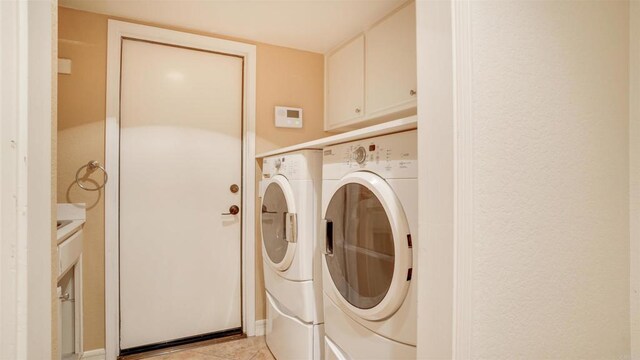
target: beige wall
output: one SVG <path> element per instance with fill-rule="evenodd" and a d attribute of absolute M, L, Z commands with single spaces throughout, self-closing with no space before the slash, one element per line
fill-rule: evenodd
<path fill-rule="evenodd" d="M 52 217 L 51 246 L 51 312 L 52 316 L 51 337 L 52 359 L 57 359 L 58 350 L 58 309 L 57 286 L 58 263 L 57 240 L 57 150 L 57 81 L 58 33 L 58 13 L 57 0 L 52 1 L 52 40 L 51 44 L 52 48 L 52 69 L 51 73 L 52 89 L 52 100 L 51 104 L 52 108 L 51 131 L 51 210 Z"/>
<path fill-rule="evenodd" d="M 631 247 L 630 287 L 631 317 L 631 359 L 640 359 L 640 2 L 633 0 L 630 4 L 630 90 L 629 98 L 630 102 L 629 143 L 630 189 L 630 225 Z"/>
<path fill-rule="evenodd" d="M 104 347 L 104 205 L 102 192 L 89 192 L 79 189 L 74 183 L 75 172 L 82 165 L 93 159 L 104 163 L 104 138 L 106 67 L 106 18 L 98 15 L 77 12 L 59 8 L 59 40 L 58 45 L 59 57 L 72 59 L 72 75 L 58 75 L 58 202 L 87 203 L 87 218 L 85 229 L 83 259 L 84 341 L 85 349 L 89 350 Z"/>
<path fill-rule="evenodd" d="M 105 99 L 107 16 L 59 7 L 59 57 L 72 59 L 72 75 L 59 75 L 58 138 L 58 202 L 84 202 L 88 204 L 84 254 L 84 283 L 85 349 L 89 350 L 104 347 L 104 205 L 102 192 L 86 192 L 73 185 L 73 177 L 77 168 L 90 160 L 104 161 Z M 257 101 L 256 148 L 258 152 L 323 137 L 323 55 L 259 43 L 255 43 L 257 47 Z M 274 105 L 304 107 L 304 129 L 276 129 L 273 124 Z M 258 280 L 256 286 L 256 319 L 264 318 L 264 302 L 260 245 L 256 243 L 256 275 Z M 204 35 L 215 35 L 195 32 Z"/>
<path fill-rule="evenodd" d="M 472 357 L 497 359 L 584 358 L 601 359 L 630 358 L 629 294 L 629 4 L 625 2 L 586 1 L 582 2 L 532 2 L 472 2 L 470 15 L 472 67 L 473 169 L 473 187 Z"/>
<path fill-rule="evenodd" d="M 325 136 L 323 129 L 324 69 L 324 59 L 323 55 L 270 45 L 258 44 L 257 55 L 257 100 L 256 153 L 258 153 L 315 139 Z M 259 199 L 256 199 L 256 246 L 255 250 L 256 258 L 256 319 L 265 319 L 265 300 L 260 226 Z M 290 129 L 274 128 L 274 107 L 277 105 L 296 107 L 303 107 L 304 129 Z M 260 179 L 262 164 L 258 160 L 256 165 L 256 194 L 259 194 L 258 183 Z"/>

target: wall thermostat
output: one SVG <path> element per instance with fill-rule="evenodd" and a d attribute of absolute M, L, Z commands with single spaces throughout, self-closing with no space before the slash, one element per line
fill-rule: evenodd
<path fill-rule="evenodd" d="M 275 108 L 275 127 L 292 128 L 303 128 L 302 108 L 297 108 L 277 106 Z"/>

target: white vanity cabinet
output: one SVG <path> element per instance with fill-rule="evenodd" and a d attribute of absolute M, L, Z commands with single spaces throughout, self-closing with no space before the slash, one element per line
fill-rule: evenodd
<path fill-rule="evenodd" d="M 58 358 L 65 360 L 76 360 L 82 358 L 83 352 L 83 336 L 82 332 L 83 324 L 82 306 L 83 302 L 82 295 L 82 258 L 84 234 L 83 227 L 86 217 L 85 204 L 58 204 L 57 211 L 57 250 L 58 266 L 57 281 L 58 309 Z"/>
<path fill-rule="evenodd" d="M 325 97 L 325 131 L 346 131 L 416 113 L 417 80 L 416 75 L 416 34 L 415 3 L 411 1 L 376 23 L 371 28 L 350 41 L 331 51 L 325 55 L 326 72 Z"/>
<path fill-rule="evenodd" d="M 364 36 L 360 35 L 328 56 L 326 60 L 326 67 L 327 75 L 326 80 L 327 92 L 326 97 L 327 101 L 325 127 L 327 130 L 337 128 L 344 125 L 360 121 L 364 118 L 364 77 L 365 71 L 364 66 L 365 62 L 364 57 Z"/>
<path fill-rule="evenodd" d="M 58 329 L 59 339 L 58 349 L 61 360 L 76 360 L 81 358 L 83 352 L 82 337 L 82 261 L 83 238 L 82 221 L 72 221 L 67 225 L 61 226 L 57 231 L 71 233 L 58 239 L 59 243 L 57 247 L 58 253 L 58 317 L 59 325 Z"/>

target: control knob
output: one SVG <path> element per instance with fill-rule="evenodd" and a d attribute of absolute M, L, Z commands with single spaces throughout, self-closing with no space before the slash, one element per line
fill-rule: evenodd
<path fill-rule="evenodd" d="M 275 167 L 276 169 L 280 169 L 282 164 L 281 158 L 280 160 L 279 158 L 275 160 Z"/>
<path fill-rule="evenodd" d="M 360 146 L 354 150 L 353 154 L 353 158 L 358 164 L 362 164 L 366 161 L 367 155 L 366 149 L 364 147 Z"/>

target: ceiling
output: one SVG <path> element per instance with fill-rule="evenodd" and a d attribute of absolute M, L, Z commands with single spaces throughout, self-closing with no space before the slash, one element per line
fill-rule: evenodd
<path fill-rule="evenodd" d="M 58 0 L 61 6 L 114 16 L 196 30 L 315 52 L 324 53 L 344 41 L 360 32 L 401 4 L 406 0 Z"/>

